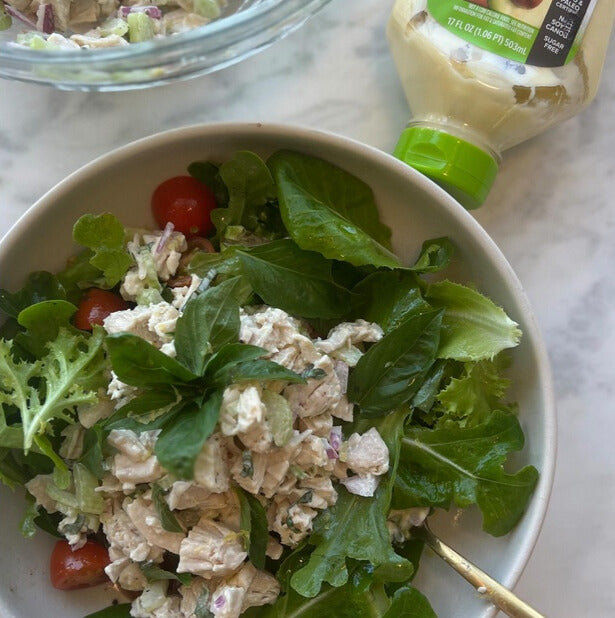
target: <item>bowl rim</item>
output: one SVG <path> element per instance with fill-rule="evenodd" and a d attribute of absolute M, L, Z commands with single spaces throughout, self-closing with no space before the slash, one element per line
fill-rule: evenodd
<path fill-rule="evenodd" d="M 554 482 L 557 451 L 557 425 L 554 386 L 548 353 L 534 312 L 519 279 L 505 256 L 487 232 L 465 208 L 433 181 L 393 156 L 375 147 L 337 133 L 296 124 L 256 122 L 215 122 L 192 124 L 155 133 L 127 143 L 97 157 L 77 169 L 47 191 L 19 217 L 0 240 L 0 263 L 32 221 L 42 212 L 53 208 L 55 203 L 75 186 L 100 173 L 104 169 L 150 148 L 199 136 L 206 140 L 208 136 L 229 136 L 254 135 L 264 131 L 269 138 L 287 138 L 290 133 L 299 139 L 361 153 L 361 157 L 393 169 L 398 174 L 406 177 L 445 208 L 457 224 L 469 232 L 493 260 L 507 287 L 513 294 L 521 312 L 527 321 L 523 328 L 534 345 L 534 352 L 538 369 L 538 383 L 542 385 L 541 399 L 545 405 L 543 412 L 544 439 L 539 480 L 529 506 L 522 519 L 527 529 L 514 558 L 509 561 L 509 570 L 500 582 L 511 589 L 516 584 L 531 556 L 543 526 Z M 494 617 L 498 609 L 488 608 L 482 618 Z"/>

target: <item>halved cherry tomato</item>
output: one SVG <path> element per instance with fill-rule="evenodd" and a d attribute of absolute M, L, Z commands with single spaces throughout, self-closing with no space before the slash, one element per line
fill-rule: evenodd
<path fill-rule="evenodd" d="M 84 330 L 92 330 L 92 324 L 101 325 L 106 317 L 111 313 L 130 308 L 130 305 L 122 297 L 115 293 L 110 291 L 97 288 L 90 288 L 85 293 L 80 303 L 74 317 L 74 325 L 78 328 Z"/>
<path fill-rule="evenodd" d="M 84 588 L 103 583 L 109 579 L 103 570 L 110 562 L 107 550 L 97 542 L 88 540 L 84 546 L 73 551 L 67 541 L 61 540 L 56 543 L 52 552 L 50 560 L 50 572 L 51 582 L 54 588 L 65 590 Z"/>
<path fill-rule="evenodd" d="M 173 224 L 175 230 L 183 233 L 186 237 L 195 236 L 207 236 L 212 229 L 210 214 L 216 206 L 215 194 L 205 184 L 190 176 L 176 176 L 163 181 L 154 191 L 151 200 L 152 212 L 156 221 L 160 228 L 164 228 L 168 222 Z"/>

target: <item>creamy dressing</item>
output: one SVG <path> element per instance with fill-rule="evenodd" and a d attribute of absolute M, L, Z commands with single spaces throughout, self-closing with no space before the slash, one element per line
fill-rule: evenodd
<path fill-rule="evenodd" d="M 442 130 L 468 141 L 498 157 L 501 151 L 513 146 L 576 114 L 593 99 L 596 93 L 615 12 L 615 2 L 608 0 L 599 1 L 590 20 L 577 55 L 565 66 L 553 68 L 537 67 L 512 61 L 467 42 L 440 25 L 427 11 L 427 0 L 396 0 L 387 28 L 390 47 L 412 114 L 412 125 L 422 125 Z"/>

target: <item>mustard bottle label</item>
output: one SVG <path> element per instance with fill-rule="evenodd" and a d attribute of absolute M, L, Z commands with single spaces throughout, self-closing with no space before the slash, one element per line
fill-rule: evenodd
<path fill-rule="evenodd" d="M 574 58 L 587 24 L 598 0 L 427 0 L 428 11 L 440 25 L 470 43 L 516 62 L 545 67 L 556 67 L 564 65 Z"/>

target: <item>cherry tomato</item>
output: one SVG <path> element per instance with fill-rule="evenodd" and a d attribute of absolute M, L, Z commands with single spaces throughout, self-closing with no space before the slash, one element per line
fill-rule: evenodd
<path fill-rule="evenodd" d="M 50 576 L 53 587 L 57 589 L 66 590 L 90 587 L 109 580 L 103 569 L 110 563 L 107 550 L 97 542 L 88 540 L 82 548 L 73 551 L 67 541 L 61 540 L 56 543 L 52 552 L 50 560 Z"/>
<path fill-rule="evenodd" d="M 106 317 L 111 313 L 129 308 L 130 306 L 122 297 L 115 293 L 110 291 L 97 288 L 90 288 L 85 293 L 79 305 L 74 317 L 74 325 L 78 328 L 84 330 L 92 330 L 92 324 L 101 325 Z"/>
<path fill-rule="evenodd" d="M 164 228 L 168 222 L 173 224 L 175 229 L 188 237 L 193 236 L 207 236 L 212 229 L 210 214 L 216 206 L 214 193 L 203 183 L 190 176 L 176 176 L 163 181 L 154 191 L 151 200 L 152 211 L 155 219 L 160 228 Z"/>

